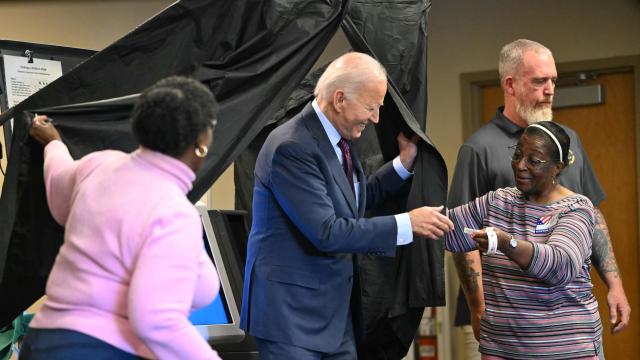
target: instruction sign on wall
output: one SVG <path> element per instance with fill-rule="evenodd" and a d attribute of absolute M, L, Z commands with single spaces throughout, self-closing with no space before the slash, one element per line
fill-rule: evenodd
<path fill-rule="evenodd" d="M 7 91 L 7 101 L 9 107 L 13 107 L 25 99 L 62 75 L 62 65 L 60 61 L 33 58 L 31 64 L 28 57 L 19 56 L 3 55 L 5 75 L 5 87 Z"/>

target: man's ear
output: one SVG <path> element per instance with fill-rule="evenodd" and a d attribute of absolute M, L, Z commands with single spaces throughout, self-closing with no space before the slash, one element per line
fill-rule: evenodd
<path fill-rule="evenodd" d="M 514 78 L 512 76 L 508 76 L 502 81 L 502 85 L 505 93 L 512 96 L 515 96 L 514 82 Z"/>
<path fill-rule="evenodd" d="M 340 113 L 342 112 L 345 105 L 345 94 L 343 90 L 339 89 L 334 92 L 333 97 L 333 104 L 336 111 L 336 112 Z"/>

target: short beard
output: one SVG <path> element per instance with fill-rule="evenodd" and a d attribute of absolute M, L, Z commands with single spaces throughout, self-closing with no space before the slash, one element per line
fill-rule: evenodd
<path fill-rule="evenodd" d="M 549 121 L 553 119 L 553 115 L 552 111 L 551 106 L 546 106 L 542 105 L 536 106 L 531 106 L 527 104 L 522 104 L 518 101 L 516 101 L 516 111 L 529 125 L 535 123 L 542 121 Z"/>

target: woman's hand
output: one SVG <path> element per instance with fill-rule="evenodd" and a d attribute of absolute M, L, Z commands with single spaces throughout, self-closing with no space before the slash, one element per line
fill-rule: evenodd
<path fill-rule="evenodd" d="M 510 245 L 512 237 L 510 234 L 505 232 L 500 229 L 493 227 L 497 237 L 497 250 L 512 260 L 522 269 L 528 269 L 534 254 L 534 248 L 531 242 L 524 240 L 518 240 L 514 238 L 514 244 Z M 477 242 L 479 250 L 486 253 L 488 248 L 488 237 L 485 229 L 477 230 L 470 236 Z"/>
<path fill-rule="evenodd" d="M 486 232 L 486 228 L 482 228 L 484 229 L 477 230 L 472 234 L 472 238 L 477 242 L 479 250 L 486 254 L 488 247 L 488 237 Z M 497 249 L 504 249 L 504 244 L 507 244 L 511 240 L 511 235 L 505 232 L 498 228 L 494 227 L 494 231 L 496 234 L 498 243 L 497 245 Z"/>
<path fill-rule="evenodd" d="M 61 140 L 60 134 L 47 116 L 43 115 L 36 115 L 32 121 L 32 125 L 30 131 L 30 136 L 45 146 L 50 142 L 54 140 Z"/>

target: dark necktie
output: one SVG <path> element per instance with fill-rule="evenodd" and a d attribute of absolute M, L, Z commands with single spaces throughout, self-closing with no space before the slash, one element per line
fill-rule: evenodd
<path fill-rule="evenodd" d="M 352 159 L 351 155 L 350 148 L 348 141 L 343 138 L 341 138 L 338 143 L 343 155 L 343 160 L 342 165 L 352 191 L 355 194 L 353 179 L 353 168 Z"/>

